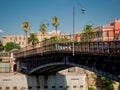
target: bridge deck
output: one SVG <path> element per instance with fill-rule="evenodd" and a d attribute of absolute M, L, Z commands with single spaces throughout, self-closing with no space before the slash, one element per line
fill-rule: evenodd
<path fill-rule="evenodd" d="M 76 66 L 84 68 L 90 70 L 108 77 L 115 80 L 120 81 L 120 76 L 119 78 L 120 72 L 120 45 L 119 41 L 114 41 L 109 42 L 88 42 L 78 43 L 74 43 L 74 47 L 73 48 L 73 43 L 61 43 L 45 44 L 44 46 L 31 48 L 31 49 L 26 48 L 19 50 L 20 51 L 14 53 L 17 60 L 21 63 L 20 68 L 24 66 L 25 67 L 27 67 L 27 69 L 22 71 L 28 74 L 47 74 L 54 73 L 60 70 L 71 67 Z M 74 52 L 74 56 L 73 54 Z"/>

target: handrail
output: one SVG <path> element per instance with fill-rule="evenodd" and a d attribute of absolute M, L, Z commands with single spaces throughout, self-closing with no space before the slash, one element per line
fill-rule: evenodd
<path fill-rule="evenodd" d="M 108 41 L 110 42 L 104 41 L 104 42 L 102 41 L 100 42 L 75 42 L 75 47 L 74 45 L 75 53 L 78 52 L 90 53 L 94 53 L 109 54 L 120 54 L 120 41 Z M 72 42 L 66 42 L 62 43 L 52 43 L 41 45 L 38 46 L 38 44 L 36 47 L 28 46 L 27 49 L 23 48 L 21 50 L 14 52 L 15 57 L 18 58 L 16 57 L 20 57 L 36 54 L 40 54 L 48 52 L 56 51 L 60 51 L 67 52 L 65 51 L 69 52 L 68 51 L 72 52 L 73 46 L 72 47 Z"/>

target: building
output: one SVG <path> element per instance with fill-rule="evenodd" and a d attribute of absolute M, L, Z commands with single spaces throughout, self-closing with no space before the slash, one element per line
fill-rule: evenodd
<path fill-rule="evenodd" d="M 13 58 L 13 56 L 11 52 L 0 52 L 0 73 L 7 73 L 17 71 L 14 69 L 18 68 L 16 67 L 15 58 Z"/>
<path fill-rule="evenodd" d="M 95 33 L 96 36 L 95 37 L 93 40 L 94 41 L 107 41 L 120 40 L 120 19 L 114 19 L 116 20 L 112 20 L 111 19 L 110 24 L 106 25 L 98 26 L 94 28 L 93 29 Z M 81 34 L 82 33 L 77 33 L 75 38 L 76 38 L 77 41 L 80 42 Z"/>
<path fill-rule="evenodd" d="M 95 27 L 94 30 L 96 33 L 96 40 L 99 41 L 107 41 L 120 40 L 120 19 L 115 19 L 117 20 L 113 20 L 109 23 L 111 24 L 101 26 Z"/>
<path fill-rule="evenodd" d="M 5 35 L 2 37 L 2 41 L 3 45 L 6 45 L 7 42 L 14 42 L 18 44 L 22 47 L 25 47 L 26 45 L 26 36 L 24 35 Z"/>
<path fill-rule="evenodd" d="M 2 42 L 4 46 L 7 42 L 14 42 L 20 45 L 21 47 L 22 48 L 26 46 L 26 43 L 27 39 L 25 35 L 4 35 L 2 38 Z M 40 42 L 46 38 L 50 38 L 51 37 L 56 36 L 56 33 L 58 37 L 61 38 L 66 37 L 71 40 L 73 38 L 72 35 L 66 34 L 61 33 L 60 30 L 57 30 L 57 34 L 55 30 L 51 31 L 53 32 L 47 32 L 44 34 L 43 34 L 40 32 L 31 32 L 36 34 L 38 39 L 39 39 Z M 28 37 L 29 37 L 29 36 L 28 35 Z"/>

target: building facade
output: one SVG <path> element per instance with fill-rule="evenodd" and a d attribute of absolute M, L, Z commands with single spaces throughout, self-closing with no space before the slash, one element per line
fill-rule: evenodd
<path fill-rule="evenodd" d="M 99 41 L 107 41 L 120 40 L 120 19 L 115 19 L 117 20 L 113 20 L 109 23 L 111 24 L 101 26 L 95 27 L 94 30 L 96 34 L 96 40 Z"/>
<path fill-rule="evenodd" d="M 91 40 L 94 41 L 107 41 L 120 40 L 120 19 L 114 19 L 116 20 L 112 20 L 111 19 L 110 24 L 101 26 L 96 26 L 98 27 L 93 28 L 95 34 L 95 38 Z M 77 33 L 75 36 L 77 37 L 75 37 L 78 43 L 79 42 L 80 42 L 81 37 L 81 33 Z"/>
<path fill-rule="evenodd" d="M 21 47 L 25 47 L 26 45 L 26 36 L 24 35 L 4 35 L 2 38 L 2 42 L 4 46 L 7 42 L 14 42 L 20 45 Z"/>
<path fill-rule="evenodd" d="M 16 67 L 15 58 L 13 58 L 13 53 L 9 52 L 0 52 L 0 73 L 7 73 L 17 71 L 14 69 L 18 67 Z"/>
<path fill-rule="evenodd" d="M 27 45 L 26 42 L 27 44 L 27 39 L 25 35 L 4 35 L 2 38 L 2 42 L 4 46 L 7 42 L 14 42 L 20 45 L 21 47 L 22 48 L 26 46 Z M 40 42 L 46 38 L 48 38 L 56 36 L 56 31 L 54 30 L 51 32 L 46 32 L 43 34 L 40 32 L 33 32 L 35 35 L 36 33 L 36 35 L 39 40 L 39 42 Z M 57 34 L 57 36 L 60 38 L 66 37 L 71 40 L 72 39 L 73 39 L 72 35 L 68 34 L 65 34 L 61 33 L 58 29 Z M 27 37 L 29 37 L 28 35 Z"/>

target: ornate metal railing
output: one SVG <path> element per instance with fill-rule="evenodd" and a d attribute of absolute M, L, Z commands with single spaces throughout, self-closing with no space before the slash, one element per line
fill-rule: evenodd
<path fill-rule="evenodd" d="M 74 49 L 75 53 L 90 53 L 99 54 L 97 53 L 102 54 L 110 54 L 119 55 L 120 53 L 120 41 L 108 41 L 110 42 L 104 41 L 104 42 L 102 41 L 100 42 L 75 42 L 74 44 L 74 48 L 73 45 L 73 43 L 72 42 L 56 43 L 46 43 L 37 45 L 36 47 L 30 46 L 23 48 L 18 51 L 15 51 L 14 54 L 16 58 L 18 57 L 29 56 L 27 55 L 42 54 L 48 52 L 59 51 L 66 52 L 70 52 L 72 53 L 73 47 Z"/>

